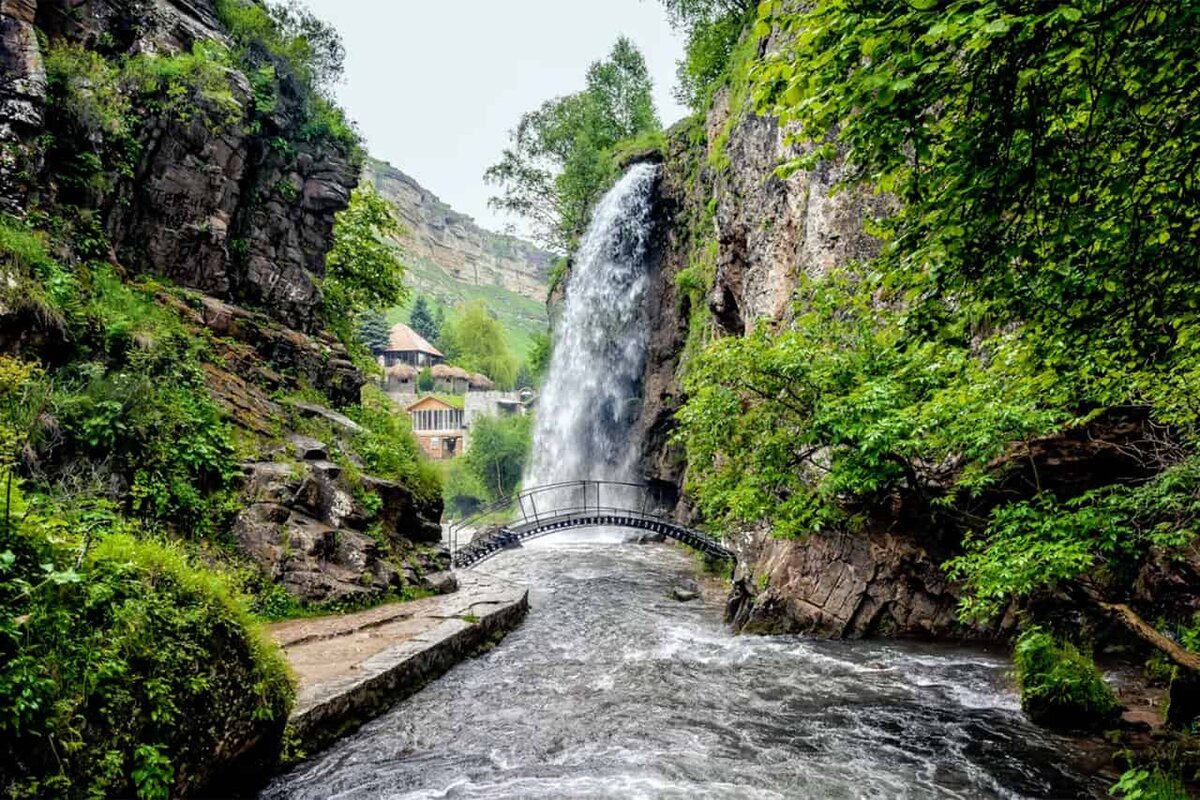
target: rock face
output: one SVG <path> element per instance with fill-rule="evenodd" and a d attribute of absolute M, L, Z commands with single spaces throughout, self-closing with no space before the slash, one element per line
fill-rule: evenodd
<path fill-rule="evenodd" d="M 202 41 L 230 42 L 211 0 L 0 0 L 0 209 L 20 215 L 34 208 L 72 221 L 85 215 L 103 227 L 104 256 L 127 273 L 161 276 L 190 291 L 159 291 L 157 301 L 176 310 L 184 323 L 208 341 L 215 356 L 203 365 L 211 395 L 260 451 L 244 465 L 243 508 L 237 513 L 232 536 L 269 578 L 303 601 L 336 603 L 421 584 L 424 576 L 445 568 L 445 553 L 440 550 L 441 499 L 423 500 L 401 484 L 363 474 L 352 445 L 359 427 L 346 416 L 317 404 L 279 401 L 302 387 L 317 391 L 336 407 L 357 405 L 365 381 L 342 344 L 322 328 L 320 284 L 336 214 L 347 206 L 361 169 L 361 154 L 345 137 L 309 130 L 311 98 L 285 62 L 273 60 L 272 84 L 254 89 L 245 73 L 217 65 L 229 95 L 222 101 L 194 91 L 186 114 L 174 113 L 163 102 L 138 105 L 137 82 L 118 80 L 111 91 L 127 94 L 136 112 L 124 115 L 127 161 L 114 161 L 97 132 L 81 133 L 71 105 L 47 78 L 43 49 L 77 46 L 103 56 L 110 71 L 140 55 L 189 53 Z M 0 347 L 36 346 L 40 357 L 52 362 L 53 340 L 63 336 L 0 308 Z M 75 181 L 73 144 L 97 147 L 100 182 Z M 315 428 L 335 430 L 339 439 L 323 442 L 294 435 Z M 266 105 L 255 96 L 268 89 L 274 101 Z M 81 73 L 85 96 L 94 77 Z M 338 464 L 356 466 L 351 477 Z"/>
<path fill-rule="evenodd" d="M 101 197 L 91 197 L 102 214 L 106 233 L 121 264 L 136 271 L 165 276 L 176 283 L 227 300 L 258 307 L 292 328 L 308 332 L 317 330 L 321 295 L 316 281 L 322 276 L 335 214 L 346 206 L 358 178 L 359 158 L 348 144 L 301 135 L 305 101 L 295 79 L 282 63 L 276 64 L 278 101 L 270 115 L 251 120 L 254 96 L 248 77 L 234 70 L 227 77 L 239 114 L 213 114 L 201 104 L 183 120 L 166 113 L 143 113 L 138 122 L 139 153 L 129 172 Z M 81 5 L 58 0 L 2 0 L 0 14 L 0 207 L 22 212 L 28 201 L 54 202 L 59 189 L 51 176 L 38 173 L 57 165 L 45 162 L 40 135 L 47 131 L 59 136 L 69 125 L 47 100 L 47 82 L 33 24 L 48 37 L 51 45 L 76 44 L 114 56 L 189 51 L 198 40 L 226 41 L 211 0 L 95 0 Z"/>
<path fill-rule="evenodd" d="M 539 302 L 545 302 L 548 275 L 554 258 L 552 254 L 516 237 L 494 233 L 481 228 L 468 216 L 455 211 L 409 176 L 387 163 L 372 159 L 367 162 L 365 179 L 397 207 L 409 234 L 401 242 L 410 256 L 430 263 L 456 281 L 475 286 L 497 286 Z"/>
<path fill-rule="evenodd" d="M 247 504 L 236 516 L 232 531 L 240 550 L 253 558 L 272 580 L 300 599 L 312 603 L 338 604 L 409 586 L 425 586 L 425 578 L 447 569 L 448 557 L 442 548 L 415 549 L 414 542 L 436 543 L 440 540 L 439 509 L 434 503 L 419 503 L 407 490 L 395 483 L 367 477 L 360 480 L 363 489 L 378 496 L 379 511 L 371 512 L 355 497 L 353 487 L 339 466 L 327 460 L 328 451 L 324 443 L 307 437 L 292 437 L 300 461 L 295 463 L 267 462 L 246 464 L 243 494 Z"/>
<path fill-rule="evenodd" d="M 37 0 L 0 0 L 0 210 L 16 214 L 23 210 L 29 189 L 29 176 L 34 166 L 34 155 L 29 143 L 42 127 L 46 86 L 46 79 L 34 25 L 37 7 Z"/>
<path fill-rule="evenodd" d="M 715 278 L 706 299 L 711 324 L 719 335 L 743 335 L 761 321 L 780 325 L 791 315 L 794 289 L 806 277 L 820 277 L 874 253 L 878 244 L 863 232 L 863 218 L 884 210 L 888 200 L 847 192 L 831 198 L 830 190 L 841 178 L 836 166 L 779 177 L 774 170 L 781 162 L 800 154 L 775 119 L 744 113 L 734 115 L 727 95 L 719 96 L 703 124 L 684 122 L 670 133 L 663 169 L 663 235 L 648 304 L 650 338 L 644 382 L 644 403 L 634 438 L 641 443 L 643 475 L 665 495 L 681 497 L 687 466 L 683 450 L 670 439 L 684 394 L 680 380 L 693 310 L 689 295 L 678 287 L 680 272 L 709 257 Z M 740 555 L 729 615 L 736 628 L 757 632 L 800 631 L 829 636 L 897 635 L 980 636 L 990 633 L 962 628 L 955 619 L 956 593 L 939 566 L 946 549 L 924 542 L 918 531 L 882 524 L 878 532 L 854 535 L 835 530 L 800 541 L 778 540 L 767 530 L 729 531 L 727 541 Z M 715 254 L 696 253 L 697 238 L 715 243 Z M 693 521 L 693 510 L 683 500 L 676 513 L 685 522 Z M 724 139 L 723 157 L 713 158 L 712 147 Z"/>
<path fill-rule="evenodd" d="M 957 596 L 941 569 L 913 536 L 835 532 L 815 534 L 802 542 L 775 539 L 768 530 L 742 533 L 735 538 L 740 558 L 751 564 L 755 577 L 743 576 L 726 613 L 736 629 L 752 633 L 803 633 L 836 637 L 907 635 L 962 638 L 981 634 L 960 624 L 956 618 Z"/>

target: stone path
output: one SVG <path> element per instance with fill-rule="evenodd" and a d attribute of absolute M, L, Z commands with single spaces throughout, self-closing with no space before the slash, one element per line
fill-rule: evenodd
<path fill-rule="evenodd" d="M 354 614 L 288 621 L 271 626 L 270 634 L 281 646 L 298 680 L 297 702 L 290 721 L 295 734 L 309 754 L 384 711 L 457 663 L 495 642 L 521 621 L 527 609 L 527 588 L 476 572 L 462 570 L 455 572 L 460 588 L 455 593 L 382 606 Z"/>

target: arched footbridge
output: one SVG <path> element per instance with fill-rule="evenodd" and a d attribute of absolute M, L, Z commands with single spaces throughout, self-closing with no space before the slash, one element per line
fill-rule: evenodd
<path fill-rule="evenodd" d="M 616 527 L 644 531 L 676 540 L 714 559 L 736 562 L 736 556 L 710 535 L 682 525 L 667 515 L 651 488 L 643 484 L 591 480 L 559 483 L 536 487 L 494 504 L 471 516 L 453 524 L 449 530 L 452 565 L 456 568 L 470 567 L 531 539 L 566 530 L 593 527 Z"/>

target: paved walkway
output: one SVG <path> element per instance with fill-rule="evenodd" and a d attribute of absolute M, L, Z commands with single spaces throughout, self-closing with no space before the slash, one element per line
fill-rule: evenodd
<path fill-rule="evenodd" d="M 382 606 L 353 614 L 287 621 L 270 626 L 270 635 L 281 645 L 298 681 L 297 701 L 291 720 L 295 733 L 310 752 L 351 731 L 409 695 L 459 661 L 487 646 L 520 622 L 527 608 L 527 588 L 479 573 L 461 569 L 455 573 L 460 589 L 450 594 Z"/>

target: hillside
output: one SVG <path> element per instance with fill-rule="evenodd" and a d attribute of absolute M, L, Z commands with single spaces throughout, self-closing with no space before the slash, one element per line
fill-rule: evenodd
<path fill-rule="evenodd" d="M 532 334 L 547 328 L 546 308 L 547 280 L 554 255 L 518 238 L 482 229 L 467 215 L 456 211 L 412 178 L 386 162 L 371 158 L 365 164 L 364 178 L 397 207 L 407 233 L 400 241 L 406 252 L 410 286 L 451 308 L 467 301 L 480 300 L 498 317 L 508 331 L 510 348 L 520 357 L 527 352 Z M 394 321 L 407 318 L 407 309 L 396 309 L 388 316 Z"/>

